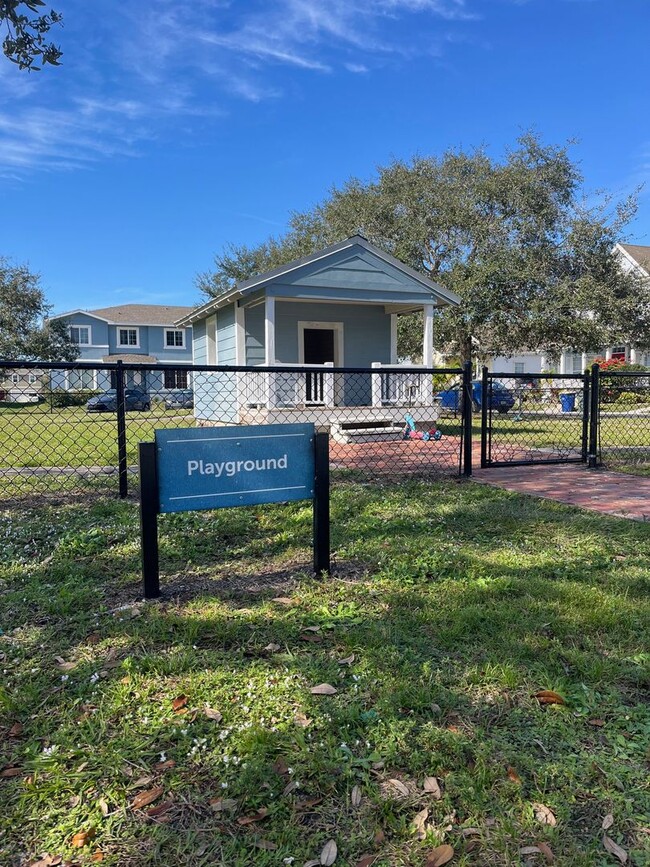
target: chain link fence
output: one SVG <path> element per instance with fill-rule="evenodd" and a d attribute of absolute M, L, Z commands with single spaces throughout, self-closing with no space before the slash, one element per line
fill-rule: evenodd
<path fill-rule="evenodd" d="M 6 497 L 24 493 L 94 488 L 126 495 L 137 490 L 137 448 L 140 441 L 152 441 L 155 429 L 219 425 L 249 425 L 306 422 L 329 434 L 332 479 L 400 481 L 411 476 L 428 477 L 461 472 L 463 435 L 471 437 L 471 424 L 463 426 L 462 370 L 384 367 L 336 369 L 328 366 L 227 367 L 73 363 L 47 364 L 0 361 L 0 493 Z M 458 402 L 453 412 L 441 411 L 442 397 L 453 392 Z"/>
<path fill-rule="evenodd" d="M 606 371 L 596 370 L 594 374 L 598 396 L 597 446 L 600 462 L 608 468 L 628 471 L 650 476 L 650 371 Z"/>

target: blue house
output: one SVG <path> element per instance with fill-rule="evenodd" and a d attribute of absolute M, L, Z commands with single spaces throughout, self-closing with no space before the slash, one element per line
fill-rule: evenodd
<path fill-rule="evenodd" d="M 121 361 L 126 363 L 143 365 L 142 369 L 128 370 L 126 374 L 126 386 L 139 388 L 156 394 L 189 387 L 191 383 L 187 365 L 192 364 L 192 328 L 175 325 L 175 321 L 191 313 L 192 307 L 159 305 L 128 304 L 91 310 L 76 310 L 56 315 L 49 319 L 66 319 L 71 337 L 78 347 L 78 360 L 100 364 Z M 114 377 L 110 372 L 89 370 L 72 370 L 52 372 L 52 387 L 70 390 L 106 390 L 115 386 Z M 164 364 L 169 368 L 162 371 L 147 371 L 146 365 Z"/>
<path fill-rule="evenodd" d="M 420 310 L 424 313 L 422 369 L 433 366 L 433 319 L 436 308 L 460 302 L 456 296 L 357 235 L 313 254 L 237 284 L 233 289 L 197 308 L 178 320 L 180 326 L 193 328 L 194 358 L 196 364 L 269 367 L 277 370 L 253 372 L 219 371 L 196 374 L 194 385 L 195 414 L 199 423 L 279 423 L 302 420 L 305 407 L 324 407 L 330 428 L 359 420 L 403 423 L 405 407 L 424 407 L 428 418 L 435 420 L 432 377 L 394 376 L 381 368 L 397 366 L 397 320 L 400 315 Z M 333 373 L 331 368 L 369 368 L 377 372 Z M 283 366 L 299 367 L 299 371 L 282 371 Z"/>

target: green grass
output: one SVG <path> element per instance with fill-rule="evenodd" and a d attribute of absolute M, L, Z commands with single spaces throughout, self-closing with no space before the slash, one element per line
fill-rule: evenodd
<path fill-rule="evenodd" d="M 0 768 L 19 767 L 16 777 L 0 778 L 0 865 L 21 865 L 46 852 L 86 864 L 99 852 L 110 865 L 182 864 L 273 867 L 316 859 L 327 839 L 337 840 L 337 865 L 355 865 L 363 853 L 377 853 L 377 867 L 424 864 L 426 853 L 443 841 L 455 847 L 454 866 L 525 864 L 519 848 L 545 841 L 561 867 L 597 867 L 615 863 L 602 846 L 601 821 L 610 812 L 615 820 L 607 834 L 626 849 L 635 867 L 650 865 L 648 762 L 650 727 L 648 654 L 650 526 L 578 511 L 482 486 L 449 482 L 389 488 L 340 485 L 332 492 L 334 578 L 316 580 L 308 575 L 311 509 L 305 504 L 163 516 L 160 520 L 161 560 L 165 601 L 133 606 L 140 590 L 137 508 L 133 503 L 59 496 L 56 505 L 27 501 L 3 512 L 0 527 L 0 650 L 4 675 L 0 696 Z M 137 793 L 159 788 L 159 816 L 131 806 Z M 567 704 L 543 706 L 533 695 L 543 688 L 557 691 Z M 411 825 L 415 814 L 429 808 L 425 840 L 418 840 Z M 537 802 L 551 809 L 557 821 L 555 828 L 534 819 Z M 440 780 L 441 800 L 421 791 L 425 775 Z M 325 681 L 338 689 L 334 696 L 312 696 L 310 688 Z M 93 831 L 91 844 L 71 849 L 73 834 Z M 397 798 L 389 780 L 402 780 L 409 795 Z M 223 714 L 219 723 L 205 716 L 207 705 Z M 350 804 L 354 785 L 361 789 L 360 806 Z M 248 825 L 240 823 L 261 809 L 269 812 Z M 233 801 L 229 810 L 214 810 L 219 798 Z M 176 714 L 172 702 L 181 695 L 188 701 Z"/>

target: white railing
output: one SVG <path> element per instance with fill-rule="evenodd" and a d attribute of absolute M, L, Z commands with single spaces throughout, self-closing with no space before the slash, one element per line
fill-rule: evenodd
<path fill-rule="evenodd" d="M 377 407 L 394 405 L 407 406 L 430 406 L 433 402 L 433 384 L 432 375 L 424 373 L 425 368 L 420 365 L 407 365 L 411 368 L 421 368 L 423 372 L 405 373 L 399 372 L 399 365 L 385 365 L 375 361 L 372 365 L 373 370 L 381 371 L 384 366 L 392 369 L 372 375 L 372 405 Z"/>

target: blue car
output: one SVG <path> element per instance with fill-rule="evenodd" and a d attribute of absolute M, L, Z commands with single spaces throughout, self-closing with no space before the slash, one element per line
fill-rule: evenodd
<path fill-rule="evenodd" d="M 117 412 L 117 394 L 116 390 L 112 389 L 88 400 L 86 407 L 87 412 Z M 151 403 L 149 395 L 145 392 L 139 389 L 133 389 L 127 388 L 124 392 L 124 405 L 126 411 L 134 410 L 147 411 L 151 409 Z"/>
<path fill-rule="evenodd" d="M 515 398 L 511 391 L 501 382 L 494 380 L 491 385 L 490 408 L 505 415 L 515 404 Z M 440 402 L 440 408 L 449 409 L 456 411 L 460 410 L 461 403 L 460 384 L 448 389 L 438 392 L 436 396 Z M 483 402 L 483 385 L 481 380 L 474 380 L 472 384 L 472 400 L 475 410 L 481 410 Z"/>

